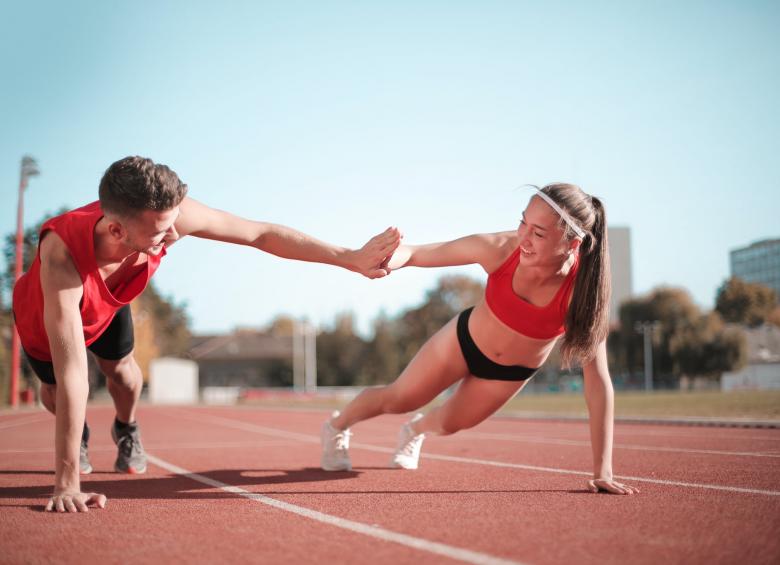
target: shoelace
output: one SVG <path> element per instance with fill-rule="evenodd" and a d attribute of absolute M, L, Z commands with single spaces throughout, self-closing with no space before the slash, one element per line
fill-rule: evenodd
<path fill-rule="evenodd" d="M 333 438 L 335 450 L 340 452 L 348 450 L 349 437 L 353 434 L 348 430 L 342 430 L 342 431 L 334 435 Z"/>
<path fill-rule="evenodd" d="M 411 430 L 407 428 L 407 432 L 409 436 L 401 451 L 402 455 L 413 457 L 421 442 L 423 438 L 423 434 L 415 435 Z"/>
<path fill-rule="evenodd" d="M 124 455 L 128 457 L 132 457 L 134 452 L 140 452 L 140 442 L 136 442 L 134 437 L 128 434 L 121 437 L 117 440 L 117 445 Z"/>

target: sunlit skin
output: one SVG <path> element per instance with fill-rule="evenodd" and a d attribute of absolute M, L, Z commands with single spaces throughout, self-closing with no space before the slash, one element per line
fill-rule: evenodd
<path fill-rule="evenodd" d="M 522 389 L 526 382 L 516 382 L 480 379 L 470 375 L 457 338 L 455 317 L 426 342 L 395 382 L 388 386 L 366 389 L 330 422 L 336 429 L 345 429 L 363 420 L 385 413 L 406 413 L 426 405 L 445 389 L 460 381 L 457 391 L 439 407 L 432 410 L 412 425 L 415 432 L 446 435 L 475 426 L 493 414 Z M 518 246 L 522 247 L 519 263 L 513 277 L 513 290 L 520 297 L 536 306 L 545 306 L 553 299 L 575 261 L 581 242 L 579 238 L 566 239 L 556 212 L 538 197 L 533 197 L 523 214 L 523 218 L 515 231 L 473 235 L 449 242 L 415 246 L 401 244 L 387 265 L 392 271 L 407 266 L 433 267 L 479 263 L 488 274 L 498 269 Z M 612 476 L 613 394 L 606 359 L 606 345 L 601 343 L 595 358 L 584 366 L 585 391 L 591 415 L 591 432 L 594 456 L 594 477 L 588 483 L 589 490 L 633 495 L 638 489 L 616 482 Z M 502 323 L 488 307 L 483 296 L 475 307 L 469 320 L 469 329 L 475 343 L 488 358 L 502 365 L 542 366 L 558 339 L 535 339 L 521 334 Z"/>
<path fill-rule="evenodd" d="M 249 220 L 211 208 L 187 197 L 177 206 L 163 211 L 144 210 L 126 217 L 109 212 L 94 225 L 93 240 L 96 263 L 107 288 L 112 291 L 147 267 L 148 257 L 157 255 L 187 235 L 251 247 L 280 257 L 339 266 L 372 279 L 388 276 L 387 260 L 400 243 L 401 235 L 397 228 L 391 227 L 370 239 L 364 246 L 355 250 L 328 244 L 287 226 Z M 61 512 L 86 512 L 89 506 L 106 507 L 106 497 L 102 494 L 80 492 L 79 449 L 87 402 L 87 357 L 80 307 L 84 285 L 63 241 L 55 232 L 46 232 L 40 242 L 41 282 L 44 298 L 44 323 L 48 337 L 57 384 L 42 384 L 41 397 L 45 407 L 56 416 L 54 493 L 45 510 Z M 108 388 L 114 402 L 118 420 L 133 423 L 142 385 L 142 375 L 132 353 L 119 360 L 96 359 L 102 373 L 106 375 Z"/>

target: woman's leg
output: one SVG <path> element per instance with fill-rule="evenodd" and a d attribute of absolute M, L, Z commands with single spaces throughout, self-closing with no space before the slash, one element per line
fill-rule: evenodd
<path fill-rule="evenodd" d="M 332 420 L 331 424 L 335 429 L 343 430 L 361 421 L 386 413 L 405 413 L 425 405 L 456 381 L 468 375 L 468 368 L 461 352 L 456 333 L 456 316 L 426 342 L 395 382 L 389 385 L 369 388 L 363 391 L 343 409 L 340 415 Z"/>
<path fill-rule="evenodd" d="M 475 426 L 483 421 L 493 414 L 521 390 L 527 381 L 508 381 L 490 380 L 469 376 L 463 380 L 455 393 L 445 403 L 429 412 L 421 419 L 410 424 L 412 429 L 415 434 L 431 433 L 439 435 L 449 435 Z"/>

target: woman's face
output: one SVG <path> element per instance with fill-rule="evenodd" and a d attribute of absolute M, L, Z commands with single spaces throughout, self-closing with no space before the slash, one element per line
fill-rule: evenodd
<path fill-rule="evenodd" d="M 526 266 L 560 266 L 561 262 L 567 258 L 570 250 L 574 245 L 574 240 L 566 239 L 564 230 L 559 225 L 559 215 L 541 198 L 534 196 L 523 213 L 523 217 L 517 230 L 518 242 L 521 249 L 520 263 Z"/>

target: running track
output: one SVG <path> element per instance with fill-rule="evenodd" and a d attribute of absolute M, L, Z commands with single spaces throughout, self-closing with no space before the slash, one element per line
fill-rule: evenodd
<path fill-rule="evenodd" d="M 76 516 L 42 512 L 52 481 L 54 418 L 40 411 L 0 412 L 0 563 L 143 563 L 160 562 L 377 563 L 523 563 L 527 564 L 680 563 L 780 564 L 780 430 L 630 425 L 616 426 L 615 473 L 643 491 L 634 497 L 590 494 L 584 489 L 591 461 L 587 424 L 493 418 L 475 429 L 451 437 L 426 439 L 420 470 L 410 472 L 385 468 L 403 417 L 385 416 L 357 426 L 352 442 L 353 472 L 327 473 L 319 470 L 319 427 L 325 411 L 222 407 L 140 407 L 139 418 L 150 463 L 146 476 L 124 476 L 111 472 L 116 451 L 107 432 L 114 413 L 105 405 L 87 410 L 92 429 L 91 456 L 95 473 L 85 479 L 84 488 L 107 494 L 109 507 Z"/>

